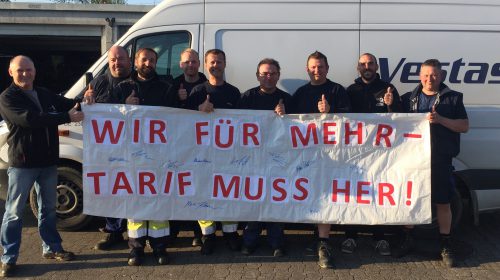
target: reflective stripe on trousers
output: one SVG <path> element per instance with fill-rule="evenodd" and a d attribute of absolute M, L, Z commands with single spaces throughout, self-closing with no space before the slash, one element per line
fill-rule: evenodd
<path fill-rule="evenodd" d="M 127 222 L 128 236 L 132 238 L 138 238 L 147 236 L 155 238 L 169 236 L 170 230 L 169 221 L 162 221 L 142 220 L 138 220 L 128 219 Z"/>
<path fill-rule="evenodd" d="M 216 223 L 215 221 L 205 220 L 199 220 L 198 222 L 200 226 L 203 235 L 206 235 L 215 233 L 216 229 Z M 238 231 L 237 230 L 238 222 L 226 221 L 220 223 L 222 223 L 222 231 L 226 233 L 230 233 Z"/>

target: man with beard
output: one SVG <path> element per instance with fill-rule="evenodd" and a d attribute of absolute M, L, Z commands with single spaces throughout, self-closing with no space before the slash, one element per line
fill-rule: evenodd
<path fill-rule="evenodd" d="M 171 89 L 171 85 L 159 79 L 155 72 L 157 59 L 157 53 L 153 50 L 149 48 L 140 48 L 135 55 L 135 61 L 136 73 L 132 74 L 130 78 L 118 84 L 113 91 L 113 98 L 121 103 L 136 105 L 160 106 L 175 107 L 176 101 L 175 93 Z M 154 257 L 158 264 L 163 265 L 169 262 L 166 250 L 168 238 L 170 231 L 168 221 L 138 220 L 128 219 L 127 227 L 128 231 L 130 252 L 128 259 L 128 265 L 134 266 L 141 265 L 144 257 L 144 249 L 147 239 L 152 248 Z"/>
<path fill-rule="evenodd" d="M 440 236 L 441 254 L 442 260 L 447 267 L 455 267 L 455 256 L 451 236 L 452 213 L 450 203 L 454 193 L 455 184 L 454 184 L 452 160 L 460 151 L 460 133 L 466 133 L 469 128 L 468 117 L 463 102 L 463 94 L 452 90 L 443 83 L 443 73 L 440 62 L 436 59 L 428 59 L 421 65 L 419 77 L 421 82 L 412 92 L 405 93 L 402 97 L 403 111 L 411 113 L 427 113 L 426 117 L 430 124 L 431 146 L 431 195 L 432 201 L 436 206 L 436 213 Z M 399 247 L 394 252 L 395 257 L 401 257 L 413 250 L 414 242 L 410 232 L 412 225 L 405 228 L 405 234 Z"/>
<path fill-rule="evenodd" d="M 226 65 L 226 57 L 224 51 L 217 49 L 210 49 L 205 54 L 205 68 L 209 74 L 209 80 L 194 87 L 191 92 L 187 100 L 187 108 L 189 109 L 202 111 L 208 113 L 213 112 L 214 108 L 229 109 L 237 108 L 240 97 L 240 93 L 238 89 L 228 83 L 224 79 L 224 72 Z M 203 234 L 202 241 L 201 253 L 205 255 L 213 254 L 215 246 L 215 235 L 216 225 L 215 221 L 200 220 L 199 223 Z M 236 251 L 240 250 L 239 236 L 237 232 L 238 222 L 222 222 L 222 227 L 225 239 L 231 250 Z"/>
<path fill-rule="evenodd" d="M 186 101 L 189 94 L 193 88 L 197 85 L 204 83 L 207 79 L 204 74 L 199 72 L 200 63 L 199 56 L 198 52 L 190 48 L 188 48 L 181 53 L 180 58 L 179 67 L 183 70 L 183 74 L 180 75 L 173 80 L 173 89 L 177 92 L 179 105 L 180 108 L 186 108 Z"/>
<path fill-rule="evenodd" d="M 310 78 L 310 83 L 298 88 L 292 98 L 292 103 L 294 107 L 294 113 L 300 113 L 304 114 L 311 113 L 344 113 L 350 111 L 350 102 L 345 90 L 340 84 L 333 82 L 327 78 L 329 67 L 327 57 L 320 52 L 317 51 L 308 56 L 306 70 Z M 318 265 L 322 268 L 333 268 L 332 253 L 332 249 L 329 240 L 331 224 L 317 224 L 319 240 L 317 248 L 319 259 Z"/>
<path fill-rule="evenodd" d="M 399 95 L 395 87 L 391 84 L 381 80 L 378 74 L 378 65 L 376 57 L 369 53 L 364 53 L 359 58 L 357 68 L 360 77 L 355 80 L 355 83 L 349 86 L 346 91 L 350 98 L 353 113 L 376 113 L 401 112 L 401 104 Z M 340 246 L 343 253 L 353 253 L 357 245 L 356 243 L 358 230 L 362 230 L 367 229 L 373 233 L 373 237 L 376 243 L 375 248 L 380 255 L 386 256 L 391 255 L 390 246 L 384 235 L 384 230 L 391 228 L 387 226 L 371 226 L 367 227 L 345 226 L 345 239 Z"/>
<path fill-rule="evenodd" d="M 85 91 L 83 100 L 88 104 L 99 103 L 106 103 L 110 101 L 113 89 L 116 85 L 129 77 L 131 70 L 131 63 L 127 52 L 122 46 L 112 46 L 108 52 L 108 69 L 104 74 L 97 77 L 91 81 L 86 91 Z M 106 234 L 105 238 L 99 241 L 94 248 L 98 250 L 106 250 L 119 243 L 124 241 L 123 233 L 126 229 L 124 226 L 124 219 L 120 218 L 105 217 L 106 224 L 105 227 L 100 230 Z"/>
<path fill-rule="evenodd" d="M 281 115 L 286 114 L 286 108 L 290 108 L 291 96 L 277 87 L 277 84 L 280 77 L 280 66 L 277 60 L 267 58 L 260 61 L 258 65 L 256 74 L 259 86 L 251 89 L 243 93 L 238 107 L 241 109 L 266 110 L 273 110 L 276 114 Z M 243 255 L 251 255 L 255 250 L 258 243 L 258 238 L 264 226 L 266 227 L 269 244 L 273 250 L 273 256 L 280 257 L 285 255 L 284 246 L 284 224 L 277 222 L 248 222 L 243 233 L 243 245 L 241 251 Z"/>

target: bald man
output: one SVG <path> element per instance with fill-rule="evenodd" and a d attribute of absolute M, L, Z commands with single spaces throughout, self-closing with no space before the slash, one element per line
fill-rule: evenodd
<path fill-rule="evenodd" d="M 97 77 L 90 82 L 89 87 L 86 88 L 84 92 L 84 96 L 83 100 L 88 103 L 107 103 L 111 101 L 111 94 L 114 87 L 119 83 L 129 78 L 131 71 L 131 61 L 127 52 L 122 46 L 114 46 L 109 49 L 107 58 L 108 60 L 108 70 L 102 75 Z"/>
<path fill-rule="evenodd" d="M 113 100 L 111 99 L 113 88 L 121 82 L 129 78 L 131 71 L 131 62 L 127 52 L 122 46 L 114 46 L 109 49 L 107 57 L 108 61 L 108 69 L 104 74 L 97 77 L 91 81 L 85 91 L 83 100 L 89 104 L 96 102 L 99 103 L 109 103 Z M 105 237 L 99 241 L 94 248 L 98 250 L 108 250 L 120 243 L 125 242 L 123 234 L 126 230 L 125 219 L 121 218 L 104 217 L 106 222 L 105 227 L 99 230 L 106 233 Z"/>
<path fill-rule="evenodd" d="M 1 244 L 3 248 L 2 265 L 0 276 L 5 277 L 14 275 L 21 241 L 23 211 L 32 186 L 35 185 L 39 207 L 38 220 L 39 233 L 42 239 L 43 257 L 47 259 L 53 259 L 67 261 L 74 259 L 74 254 L 64 250 L 61 244 L 62 240 L 56 228 L 57 217 L 56 209 L 57 164 L 59 157 L 58 125 L 71 122 L 79 122 L 83 120 L 84 115 L 76 109 L 78 105 L 74 100 L 65 98 L 33 85 L 37 73 L 33 62 L 28 56 L 16 56 L 10 62 L 8 72 L 14 82 L 0 94 L 0 114 L 7 124 L 9 131 L 7 142 L 9 146 L 8 192 L 1 229 Z"/>

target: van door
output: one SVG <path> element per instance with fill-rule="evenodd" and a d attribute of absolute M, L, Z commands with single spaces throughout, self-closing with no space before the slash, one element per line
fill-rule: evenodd
<path fill-rule="evenodd" d="M 349 85 L 357 76 L 355 68 L 359 51 L 359 0 L 338 0 L 336 1 L 323 1 L 297 2 L 281 1 L 255 2 L 247 1 L 234 4 L 234 13 L 225 13 L 230 5 L 218 1 L 206 2 L 205 25 L 205 49 L 218 48 L 224 50 L 227 60 L 227 67 L 225 72 L 227 81 L 239 88 L 242 92 L 258 85 L 255 74 L 258 62 L 264 58 L 275 58 L 281 65 L 281 76 L 278 86 L 292 95 L 298 87 L 308 82 L 309 78 L 306 72 L 306 63 L 308 55 L 318 50 L 327 56 L 330 67 L 328 77 L 332 80 L 340 83 L 344 86 Z"/>

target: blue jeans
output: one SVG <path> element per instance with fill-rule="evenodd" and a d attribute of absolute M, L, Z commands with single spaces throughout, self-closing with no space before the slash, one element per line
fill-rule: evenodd
<path fill-rule="evenodd" d="M 265 226 L 267 230 L 268 240 L 269 245 L 274 249 L 280 248 L 284 246 L 284 224 L 275 222 L 248 222 L 244 230 L 243 236 L 243 240 L 244 246 L 249 247 L 256 247 L 257 245 L 258 239 L 264 226 Z"/>
<path fill-rule="evenodd" d="M 123 223 L 125 219 L 121 218 L 117 218 L 107 217 L 105 218 L 106 224 L 104 230 L 104 232 L 108 233 L 117 234 L 121 234 L 126 231 L 126 227 L 124 227 Z"/>
<path fill-rule="evenodd" d="M 63 250 L 61 243 L 62 240 L 56 228 L 57 217 L 56 214 L 56 201 L 57 169 L 56 165 L 42 168 L 21 168 L 9 167 L 7 172 L 9 177 L 7 198 L 5 206 L 6 209 L 3 217 L 1 231 L 1 244 L 3 248 L 3 254 L 1 258 L 2 263 L 16 263 L 18 257 L 22 234 L 22 218 L 31 187 L 35 184 L 37 195 L 38 209 L 38 223 L 39 233 L 43 242 L 42 245 L 43 253 L 55 252 L 59 252 Z"/>

